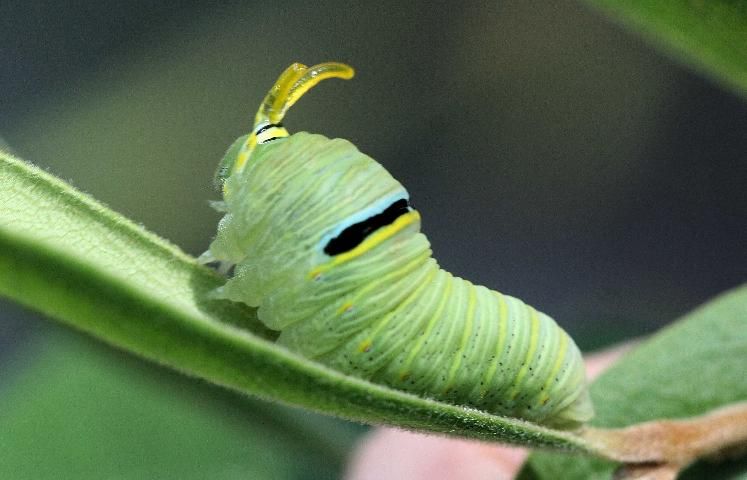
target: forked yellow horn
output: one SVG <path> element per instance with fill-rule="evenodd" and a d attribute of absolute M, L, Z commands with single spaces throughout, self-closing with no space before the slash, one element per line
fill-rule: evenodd
<path fill-rule="evenodd" d="M 263 142 L 258 140 L 258 135 L 262 134 L 268 139 L 287 137 L 289 134 L 280 123 L 283 119 L 288 109 L 302 96 L 309 90 L 323 80 L 331 78 L 350 79 L 354 76 L 354 69 L 346 64 L 335 62 L 325 62 L 311 67 L 298 63 L 293 63 L 283 72 L 265 97 L 255 117 L 252 131 L 237 157 L 233 170 L 234 172 L 239 171 L 243 168 L 257 144 Z"/>
<path fill-rule="evenodd" d="M 275 123 L 282 121 L 287 110 L 304 94 L 310 89 L 323 80 L 331 78 L 350 79 L 355 75 L 353 68 L 345 64 L 334 62 L 326 62 L 311 67 L 298 63 L 294 63 L 283 72 L 266 96 L 255 117 L 254 127 L 266 122 Z"/>

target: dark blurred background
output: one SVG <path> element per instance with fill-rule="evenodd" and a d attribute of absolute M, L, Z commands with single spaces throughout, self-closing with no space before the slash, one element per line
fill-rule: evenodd
<path fill-rule="evenodd" d="M 353 82 L 326 81 L 292 110 L 285 123 L 291 131 L 305 130 L 348 139 L 383 164 L 409 189 L 440 264 L 454 273 L 521 298 L 556 318 L 586 350 L 650 333 L 712 297 L 747 280 L 747 102 L 685 68 L 607 18 L 577 2 L 379 2 L 356 6 L 345 2 L 223 2 L 219 7 L 202 2 L 43 2 L 7 0 L 0 4 L 0 136 L 15 154 L 46 169 L 195 255 L 207 248 L 219 217 L 207 204 L 218 196 L 211 188 L 211 175 L 229 143 L 249 129 L 256 107 L 279 73 L 291 62 L 345 61 L 358 70 Z M 10 478 L 126 478 L 335 478 L 360 427 L 244 398 L 176 376 L 113 351 L 6 302 L 0 304 L 0 420 L 14 435 L 0 434 L 0 449 L 16 452 L 0 460 L 0 475 Z"/>

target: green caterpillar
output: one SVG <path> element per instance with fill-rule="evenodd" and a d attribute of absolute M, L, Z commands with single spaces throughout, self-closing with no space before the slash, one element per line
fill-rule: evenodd
<path fill-rule="evenodd" d="M 220 222 L 217 236 L 201 259 L 205 262 L 219 261 L 235 267 L 234 275 L 217 293 L 220 297 L 258 307 L 259 319 L 270 328 L 281 332 L 277 341 L 288 349 L 346 373 L 432 398 L 561 428 L 574 428 L 593 417 L 581 355 L 571 338 L 549 317 L 517 299 L 466 281 L 440 269 L 420 228 L 420 214 L 410 206 L 408 192 L 382 166 L 347 141 L 303 132 L 290 135 L 281 123 L 287 109 L 316 83 L 327 78 L 353 78 L 353 68 L 340 63 L 326 63 L 310 67 L 294 63 L 282 74 L 261 105 L 251 133 L 236 140 L 222 161 L 215 178 L 223 190 L 225 215 Z"/>

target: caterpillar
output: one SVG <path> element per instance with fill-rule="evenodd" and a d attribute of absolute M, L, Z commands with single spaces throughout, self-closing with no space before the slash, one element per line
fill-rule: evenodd
<path fill-rule="evenodd" d="M 218 297 L 258 307 L 258 318 L 269 328 L 280 332 L 276 342 L 291 350 L 339 371 L 426 397 L 559 428 L 576 428 L 593 417 L 581 355 L 575 343 L 551 318 L 519 300 L 444 272 L 433 257 L 428 239 L 420 232 L 421 214 L 410 205 L 407 190 L 378 163 L 347 141 L 304 132 L 290 135 L 281 122 L 287 110 L 307 91 L 325 78 L 352 79 L 354 70 L 345 64 L 330 62 L 309 67 L 295 63 L 283 72 L 258 109 L 252 131 L 234 142 L 221 162 L 214 179 L 223 192 L 223 212 L 216 237 L 200 260 L 234 267 L 233 276 L 215 293 Z"/>

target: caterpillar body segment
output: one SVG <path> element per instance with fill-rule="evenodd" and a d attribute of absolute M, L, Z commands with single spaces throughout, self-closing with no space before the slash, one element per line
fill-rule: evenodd
<path fill-rule="evenodd" d="M 576 344 L 551 318 L 515 298 L 463 280 L 441 269 L 432 257 L 429 241 L 420 231 L 420 214 L 410 206 L 407 191 L 379 164 L 346 141 L 303 132 L 290 135 L 280 124 L 285 111 L 301 94 L 283 100 L 283 95 L 308 90 L 315 68 L 295 67 L 286 71 L 265 100 L 255 120 L 255 129 L 230 149 L 215 178 L 223 187 L 225 215 L 219 224 L 218 233 L 204 258 L 235 264 L 235 275 L 217 292 L 221 297 L 259 307 L 258 316 L 268 327 L 280 331 L 278 342 L 291 350 L 346 373 L 428 397 L 561 428 L 574 428 L 590 419 L 593 413 L 586 385 L 583 362 Z M 352 69 L 322 64 L 326 77 L 351 78 Z"/>

